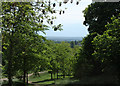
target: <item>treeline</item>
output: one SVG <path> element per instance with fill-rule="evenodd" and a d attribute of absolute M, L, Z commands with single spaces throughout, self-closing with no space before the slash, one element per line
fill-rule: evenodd
<path fill-rule="evenodd" d="M 104 84 L 118 84 L 120 81 L 120 42 L 120 4 L 119 2 L 115 2 L 113 3 L 93 3 L 90 5 L 83 11 L 85 19 L 84 24 L 84 25 L 88 26 L 89 35 L 83 39 L 81 48 L 79 50 L 76 56 L 75 56 L 77 59 L 77 63 L 75 63 L 74 70 L 74 75 L 75 77 L 80 79 L 86 77 L 91 77 L 100 76 L 103 78 L 96 78 L 95 82 L 90 82 L 93 84 L 101 82 L 103 85 Z M 105 78 L 108 77 L 110 78 Z M 104 81 L 102 82 L 100 81 Z"/>
<path fill-rule="evenodd" d="M 58 73 L 61 73 L 64 79 L 66 75 L 73 75 L 73 65 L 75 61 L 74 54 L 76 53 L 76 49 L 80 48 L 79 47 L 73 48 L 75 49 L 71 48 L 70 43 L 63 42 L 59 43 L 55 43 L 54 41 L 48 41 L 45 43 L 47 47 L 46 48 L 43 52 L 43 55 L 42 56 L 46 58 L 47 58 L 48 61 L 47 61 L 45 65 L 47 65 L 47 67 L 40 67 L 43 68 L 47 68 L 47 70 L 49 70 L 51 74 L 54 74 L 54 76 L 57 72 L 57 79 L 58 77 Z M 51 79 L 53 79 L 52 76 Z"/>
<path fill-rule="evenodd" d="M 59 78 L 59 76 L 63 76 L 64 79 L 66 75 L 67 76 L 72 76 L 73 74 L 73 68 L 76 61 L 76 57 L 75 59 L 74 56 L 77 52 L 77 51 L 80 47 L 81 46 L 77 45 L 73 48 L 72 49 L 70 43 L 68 43 L 64 42 L 64 41 L 60 43 L 56 43 L 53 41 L 47 40 L 43 40 L 45 41 L 36 41 L 39 42 L 38 45 L 33 46 L 35 47 L 27 46 L 26 45 L 25 50 L 28 50 L 28 52 L 26 51 L 16 52 L 19 49 L 15 47 L 13 48 L 16 50 L 12 52 L 17 53 L 19 53 L 12 57 L 12 68 L 11 73 L 12 71 L 12 80 L 14 76 L 16 79 L 17 77 L 20 81 L 24 81 L 24 83 L 28 83 L 28 74 L 31 73 L 32 73 L 37 76 L 37 74 L 38 76 L 40 71 L 45 71 L 47 70 L 51 75 L 51 79 L 56 79 L 54 78 L 56 75 L 58 80 Z M 7 67 L 8 67 L 8 61 L 5 56 L 7 56 L 6 52 L 9 52 L 9 49 L 5 49 L 4 51 L 3 49 L 4 54 L 3 59 L 3 76 L 8 77 L 8 73 L 9 71 Z M 15 45 L 21 49 L 22 47 Z M 25 44 L 27 45 L 26 42 Z"/>
<path fill-rule="evenodd" d="M 65 41 L 66 43 L 70 43 L 71 48 L 73 48 L 78 45 L 81 46 L 81 42 L 83 41 L 78 41 L 74 40 L 76 41 Z M 63 41 L 53 41 L 56 43 L 61 43 Z"/>

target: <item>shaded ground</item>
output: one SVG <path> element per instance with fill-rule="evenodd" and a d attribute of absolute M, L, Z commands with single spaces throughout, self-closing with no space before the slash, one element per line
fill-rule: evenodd
<path fill-rule="evenodd" d="M 108 74 L 109 75 L 104 74 L 96 76 L 94 76 L 84 77 L 79 80 L 77 80 L 71 76 L 66 76 L 66 78 L 60 77 L 58 78 L 60 79 L 56 79 L 57 77 L 56 78 L 55 76 L 55 80 L 51 80 L 51 75 L 46 71 L 44 72 L 40 72 L 40 76 L 34 76 L 33 74 L 29 74 L 29 85 L 27 86 L 89 86 L 89 85 L 91 86 L 120 86 L 120 85 L 118 85 L 118 82 L 116 82 L 116 76 L 112 75 L 110 75 Z M 22 83 L 20 82 L 15 82 L 15 85 L 13 86 L 22 86 Z M 8 85 L 4 85 L 2 86 L 6 86 Z"/>
<path fill-rule="evenodd" d="M 8 79 L 6 78 L 1 78 L 0 80 L 1 84 L 2 82 L 6 83 L 4 85 L 0 85 L 1 86 L 9 86 L 6 84 L 8 81 Z M 15 86 L 22 86 L 24 84 L 22 82 L 16 81 L 14 82 Z M 42 85 L 38 85 L 34 83 L 31 82 L 33 81 L 29 81 L 27 82 L 32 85 L 29 86 L 40 86 Z M 37 73 L 42 74 L 47 72 L 49 71 L 44 71 L 40 72 Z M 28 77 L 32 76 L 34 74 L 32 73 L 27 75 L 29 76 Z M 15 77 L 14 76 L 14 78 L 15 78 Z"/>
<path fill-rule="evenodd" d="M 40 85 L 45 86 L 64 86 L 68 83 L 73 81 L 75 81 L 70 78 L 73 76 L 66 76 L 66 78 L 63 78 L 63 76 L 59 76 L 59 78 L 58 80 L 56 75 L 55 77 L 55 81 L 53 78 L 51 81 L 51 74 L 50 74 L 46 72 L 47 73 L 44 73 L 39 76 L 34 77 L 34 75 L 29 77 L 29 81 L 33 82 L 29 84 L 33 85 L 32 84 L 35 86 L 35 85 L 42 86 Z"/>

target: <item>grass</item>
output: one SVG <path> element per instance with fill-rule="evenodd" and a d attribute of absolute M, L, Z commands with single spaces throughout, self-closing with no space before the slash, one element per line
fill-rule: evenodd
<path fill-rule="evenodd" d="M 29 77 L 29 81 L 33 82 L 31 83 L 42 84 L 50 84 L 55 82 L 52 80 L 51 81 L 50 74 L 48 73 L 43 73 L 41 74 L 39 75 L 41 76 L 35 76 L 33 75 Z"/>
<path fill-rule="evenodd" d="M 50 74 L 46 72 L 47 73 L 40 74 L 40 76 L 35 76 L 33 75 L 29 77 L 29 81 L 33 82 L 31 83 L 40 84 L 49 85 L 58 84 L 67 84 L 71 82 L 72 82 L 76 81 L 74 80 L 70 79 L 73 77 L 71 76 L 67 76 L 64 78 L 62 78 L 62 76 L 59 76 L 59 79 L 57 79 L 57 75 L 55 75 L 55 80 L 51 80 L 51 74 Z M 60 75 L 60 73 L 58 74 Z M 54 78 L 54 75 L 53 76 Z M 64 85 L 62 85 L 62 86 L 63 86 Z"/>
<path fill-rule="evenodd" d="M 0 85 L 2 83 L 1 79 L 0 81 Z"/>
<path fill-rule="evenodd" d="M 82 78 L 79 82 L 82 84 L 118 84 L 117 79 L 117 77 L 113 75 L 110 75 L 102 74 L 100 75 L 87 77 Z"/>
<path fill-rule="evenodd" d="M 74 79 L 73 76 L 66 76 L 64 79 L 62 75 L 60 78 L 60 76 L 59 77 L 59 79 L 57 79 L 57 75 L 56 74 L 55 80 L 51 80 L 51 74 L 50 74 L 47 72 L 43 73 L 41 73 L 40 76 L 37 76 L 33 75 L 29 77 L 29 81 L 30 81 L 33 83 L 28 85 L 31 86 L 35 86 L 35 84 L 37 84 L 36 86 L 40 86 L 38 85 L 43 86 L 43 85 L 48 86 L 78 86 L 76 85 L 80 86 L 78 85 L 83 86 L 81 85 L 85 86 L 83 85 L 97 84 L 96 86 L 99 84 L 99 85 L 102 84 L 118 84 L 116 81 L 116 77 L 112 75 L 111 76 L 109 75 L 104 74 L 96 76 L 94 76 L 84 77 L 79 80 Z M 14 86 L 22 86 L 22 82 L 17 79 L 14 79 Z M 60 75 L 62 74 L 59 73 L 59 75 Z M 54 78 L 54 75 L 53 76 Z"/>
<path fill-rule="evenodd" d="M 13 79 L 13 83 L 14 85 L 12 86 L 21 86 L 22 83 L 23 85 L 23 82 L 16 78 Z M 7 83 L 8 85 L 8 81 L 7 80 L 3 80 L 2 83 L 2 85 L 0 83 L 0 86 L 4 86 L 8 86 Z"/>

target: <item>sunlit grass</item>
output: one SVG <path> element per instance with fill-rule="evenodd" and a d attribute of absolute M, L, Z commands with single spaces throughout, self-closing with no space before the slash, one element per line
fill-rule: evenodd
<path fill-rule="evenodd" d="M 29 81 L 33 82 L 31 83 L 42 84 L 65 84 L 75 81 L 70 79 L 72 76 L 67 76 L 64 78 L 62 77 L 64 76 L 59 76 L 59 79 L 57 79 L 57 75 L 55 75 L 55 81 L 54 79 L 52 81 L 51 78 L 51 74 L 47 73 L 42 73 L 44 74 L 40 74 L 40 76 L 35 76 L 33 75 L 29 77 Z M 60 73 L 58 74 L 60 75 Z M 54 78 L 54 74 L 53 77 Z"/>
<path fill-rule="evenodd" d="M 56 85 L 63 86 L 66 84 L 72 83 L 73 81 L 73 83 L 77 80 L 70 79 L 74 76 L 65 76 L 65 78 L 62 77 L 64 76 L 59 76 L 59 79 L 57 79 L 57 74 L 55 74 L 55 81 L 54 78 L 54 73 L 53 76 L 53 80 L 51 80 L 51 74 L 47 72 L 43 73 L 42 73 L 38 76 L 33 75 L 29 77 L 29 81 L 33 83 L 29 83 L 29 86 L 34 86 L 34 84 L 39 84 L 43 86 L 44 85 L 48 85 L 52 86 Z M 20 85 L 23 84 L 23 81 L 19 81 L 21 80 L 15 78 L 14 81 L 13 79 L 15 86 L 17 84 L 19 86 L 19 83 Z M 7 84 L 9 82 L 4 82 L 4 84 Z M 61 75 L 61 73 L 58 74 Z"/>

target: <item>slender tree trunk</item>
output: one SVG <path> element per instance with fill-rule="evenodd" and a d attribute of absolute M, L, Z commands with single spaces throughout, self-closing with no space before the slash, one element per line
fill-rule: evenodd
<path fill-rule="evenodd" d="M 14 44 L 13 46 L 13 40 L 12 42 L 14 32 L 13 29 L 11 34 L 9 33 L 10 41 L 9 47 L 9 51 L 8 64 L 8 85 L 11 86 L 12 86 L 12 64 L 13 52 L 13 48 Z M 14 7 L 14 21 L 15 19 L 15 5 Z M 13 28 L 14 28 L 15 24 L 13 24 Z M 10 28 L 9 31 L 10 32 Z M 11 10 L 10 11 L 11 13 Z M 8 26 L 9 26 L 9 25 L 8 24 Z M 11 26 L 10 25 L 10 27 L 11 27 Z"/>
<path fill-rule="evenodd" d="M 65 67 L 64 60 L 63 58 L 63 78 L 65 78 L 65 69 L 64 71 Z"/>
<path fill-rule="evenodd" d="M 11 68 L 11 60 L 9 58 L 8 65 L 8 85 L 11 86 L 12 86 L 12 81 Z"/>
<path fill-rule="evenodd" d="M 12 52 L 13 47 L 12 38 L 11 40 L 13 33 L 12 31 L 12 34 L 10 38 L 10 42 L 9 51 L 8 64 L 8 82 L 9 86 L 12 86 L 12 62 L 13 50 Z"/>
<path fill-rule="evenodd" d="M 55 72 L 54 74 L 54 81 L 55 79 Z"/>
<path fill-rule="evenodd" d="M 9 86 L 12 86 L 12 69 L 11 71 L 12 66 L 12 62 L 11 59 L 12 61 L 12 56 L 9 56 L 8 59 L 8 80 L 9 84 L 8 82 Z M 10 52 L 12 55 L 12 46 L 10 44 Z M 10 55 L 10 54 L 9 53 L 9 55 Z"/>
<path fill-rule="evenodd" d="M 55 71 L 54 73 L 54 85 L 55 83 Z"/>
<path fill-rule="evenodd" d="M 65 78 L 65 71 L 63 71 L 63 78 Z"/>
<path fill-rule="evenodd" d="M 27 74 L 27 86 L 28 84 L 28 72 Z"/>
<path fill-rule="evenodd" d="M 10 75 L 8 76 L 9 82 L 9 86 L 12 86 L 12 79 Z"/>
<path fill-rule="evenodd" d="M 24 69 L 24 74 L 23 78 L 24 86 L 26 86 L 26 71 Z"/>
<path fill-rule="evenodd" d="M 24 86 L 26 86 L 26 72 L 27 74 L 26 69 L 26 55 L 24 55 L 23 61 L 24 59 L 23 63 L 24 61 L 24 66 L 23 70 L 24 74 L 23 78 Z"/>
<path fill-rule="evenodd" d="M 52 71 L 51 74 L 51 81 L 53 79 L 52 75 Z"/>
<path fill-rule="evenodd" d="M 57 80 L 58 78 L 58 69 L 57 71 Z"/>

